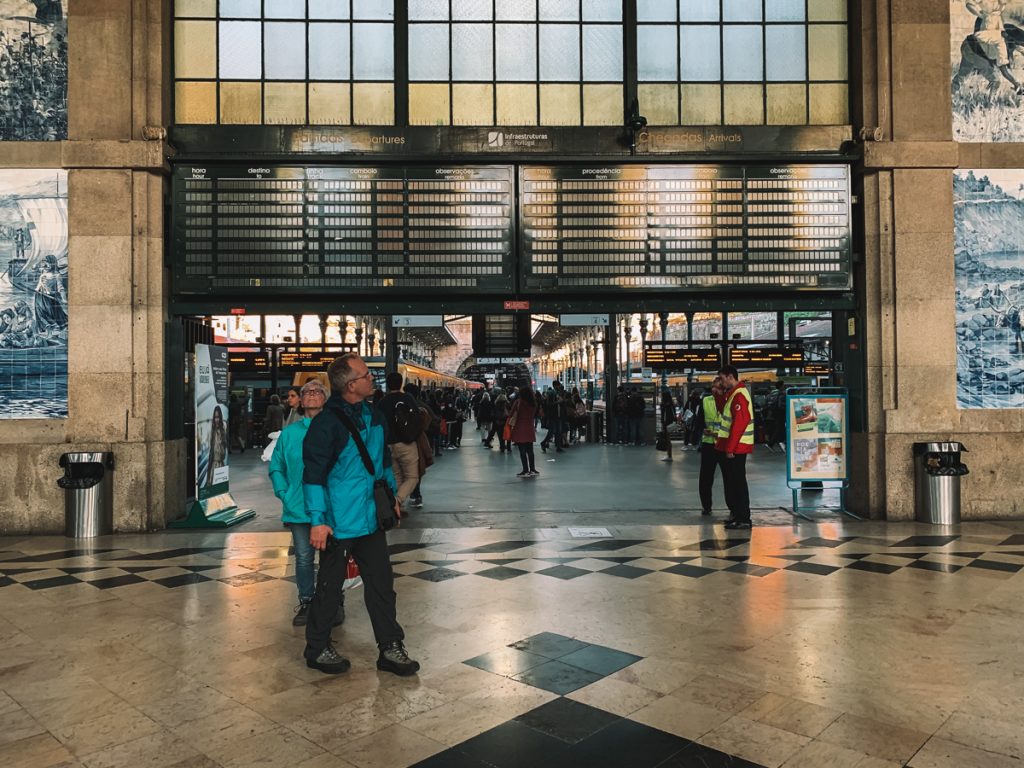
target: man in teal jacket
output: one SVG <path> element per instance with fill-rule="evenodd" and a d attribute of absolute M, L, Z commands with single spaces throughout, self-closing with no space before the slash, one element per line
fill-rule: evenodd
<path fill-rule="evenodd" d="M 293 626 L 306 626 L 309 606 L 314 595 L 315 581 L 314 561 L 315 551 L 310 542 L 311 519 L 305 508 L 303 488 L 303 442 L 312 418 L 321 412 L 327 399 L 327 394 L 323 384 L 318 379 L 309 380 L 300 390 L 300 399 L 304 412 L 304 416 L 283 430 L 276 443 L 269 466 L 269 474 L 275 495 L 282 503 L 282 522 L 292 533 L 296 567 L 296 582 L 298 590 L 299 604 L 292 622 Z M 333 622 L 336 627 L 344 621 L 344 597 Z"/>
<path fill-rule="evenodd" d="M 303 445 L 303 486 L 305 507 L 311 521 L 310 543 L 321 552 L 315 594 L 307 617 L 305 657 L 308 666 L 332 675 L 347 671 L 351 664 L 333 648 L 330 635 L 331 621 L 341 596 L 346 564 L 350 552 L 358 565 L 364 586 L 364 597 L 379 650 L 377 669 L 410 676 L 419 670 L 419 663 L 410 659 L 404 647 L 404 633 L 397 621 L 396 598 L 385 532 L 378 525 L 373 493 L 374 480 L 383 478 L 395 491 L 395 481 L 391 469 L 383 415 L 365 402 L 374 393 L 374 380 L 366 364 L 356 353 L 348 353 L 335 360 L 327 370 L 333 393 L 322 412 L 311 421 Z M 374 473 L 370 475 L 345 421 L 355 426 L 373 463 Z M 400 517 L 400 508 L 396 501 L 395 514 Z"/>

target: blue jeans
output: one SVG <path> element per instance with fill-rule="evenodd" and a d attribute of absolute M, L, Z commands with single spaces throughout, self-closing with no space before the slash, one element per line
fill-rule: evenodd
<path fill-rule="evenodd" d="M 288 523 L 287 526 L 292 534 L 296 566 L 296 580 L 300 602 L 308 602 L 313 599 L 315 592 L 315 580 L 314 563 L 315 551 L 310 542 L 311 524 Z"/>

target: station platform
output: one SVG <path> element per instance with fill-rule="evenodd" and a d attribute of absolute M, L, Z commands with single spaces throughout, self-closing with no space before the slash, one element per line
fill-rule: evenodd
<path fill-rule="evenodd" d="M 517 449 L 510 454 L 482 447 L 478 431 L 469 427 L 459 450 L 446 450 L 425 475 L 422 486 L 425 507 L 413 511 L 402 524 L 407 527 L 540 527 L 556 525 L 702 524 L 697 486 L 700 459 L 699 451 L 682 451 L 682 443 L 674 443 L 672 463 L 660 461 L 665 455 L 652 446 L 630 446 L 603 443 L 574 445 L 560 453 L 534 445 L 539 478 L 517 479 L 521 466 Z M 763 525 L 791 523 L 792 495 L 786 484 L 786 456 L 759 445 L 746 466 L 755 523 Z M 280 531 L 280 504 L 275 497 L 259 450 L 231 454 L 231 490 L 239 506 L 254 509 L 258 515 L 239 529 L 250 531 Z M 837 491 L 805 491 L 803 503 L 838 504 Z M 720 473 L 714 485 L 715 516 L 727 516 Z"/>
<path fill-rule="evenodd" d="M 575 538 L 566 527 L 404 527 L 388 534 L 402 621 L 410 654 L 423 664 L 419 676 L 399 678 L 374 670 L 376 650 L 359 589 L 348 594 L 346 623 L 333 632 L 338 648 L 354 663 L 350 672 L 330 679 L 302 663 L 303 630 L 290 626 L 296 598 L 287 532 L 183 531 L 103 537 L 84 543 L 56 537 L 0 538 L 0 765 L 31 768 L 55 766 L 185 768 L 256 765 L 313 768 L 713 767 L 1018 768 L 1023 755 L 1020 639 L 1024 623 L 1019 597 L 1024 580 L 1024 523 L 973 523 L 942 529 L 908 523 L 848 522 L 810 523 L 791 521 L 728 533 L 717 524 L 621 524 L 599 538 Z"/>

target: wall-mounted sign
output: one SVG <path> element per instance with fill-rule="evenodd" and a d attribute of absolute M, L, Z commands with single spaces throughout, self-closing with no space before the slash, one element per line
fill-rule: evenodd
<path fill-rule="evenodd" d="M 596 326 L 607 327 L 609 324 L 609 314 L 562 314 L 558 317 L 560 326 L 573 327 L 580 326 L 584 327 L 591 326 Z"/>
<path fill-rule="evenodd" d="M 392 315 L 392 327 L 397 328 L 428 327 L 443 327 L 444 321 L 442 315 Z"/>
<path fill-rule="evenodd" d="M 503 309 L 511 311 L 524 311 L 530 309 L 530 301 L 512 300 L 507 300 L 503 302 Z"/>
<path fill-rule="evenodd" d="M 848 450 L 847 397 L 843 395 L 787 395 L 786 402 L 787 426 L 787 447 L 788 481 L 814 480 L 844 480 L 848 479 L 847 462 Z"/>
<path fill-rule="evenodd" d="M 760 347 L 756 348 L 731 348 L 729 352 L 729 363 L 737 368 L 788 367 L 802 366 L 804 363 L 803 350 L 798 348 Z"/>

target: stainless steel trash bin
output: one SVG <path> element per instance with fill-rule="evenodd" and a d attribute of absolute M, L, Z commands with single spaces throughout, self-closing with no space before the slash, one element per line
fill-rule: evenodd
<path fill-rule="evenodd" d="M 961 453 L 968 450 L 958 442 L 913 443 L 915 482 L 915 519 L 919 522 L 941 525 L 953 525 L 961 522 L 961 506 L 960 491 L 961 477 L 968 473 L 968 467 L 961 462 Z"/>
<path fill-rule="evenodd" d="M 114 467 L 113 452 L 81 452 L 61 454 L 59 464 L 66 472 L 56 483 L 65 490 L 65 536 L 73 538 L 88 538 L 113 533 L 113 498 L 112 475 Z"/>
<path fill-rule="evenodd" d="M 588 422 L 586 440 L 589 443 L 597 443 L 602 442 L 604 435 L 604 411 L 591 410 L 588 414 Z"/>

